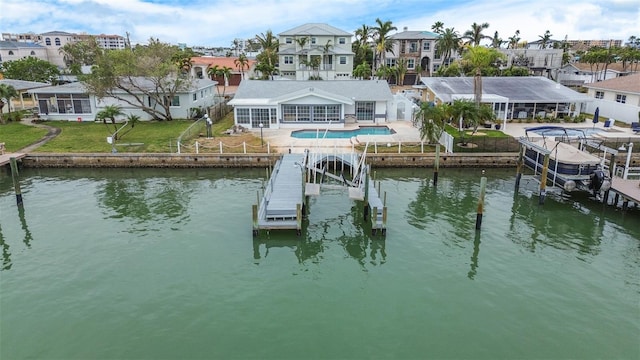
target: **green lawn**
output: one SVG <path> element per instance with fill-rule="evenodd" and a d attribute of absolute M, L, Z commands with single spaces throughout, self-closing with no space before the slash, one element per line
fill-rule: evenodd
<path fill-rule="evenodd" d="M 175 151 L 176 140 L 181 133 L 192 124 L 193 120 L 175 120 L 173 121 L 152 121 L 138 122 L 133 128 L 129 127 L 120 132 L 122 136 L 116 141 L 116 148 L 118 152 L 130 152 L 159 153 Z M 44 124 L 62 129 L 62 133 L 49 142 L 38 148 L 34 152 L 111 152 L 112 146 L 107 143 L 107 138 L 114 130 L 113 124 L 108 126 L 102 123 L 86 122 L 65 122 L 51 121 Z M 143 144 L 130 146 L 126 144 Z"/>
<path fill-rule="evenodd" d="M 22 124 L 18 122 L 11 122 L 0 126 L 0 142 L 4 142 L 8 152 L 15 152 L 35 142 L 47 134 L 47 130 L 27 125 Z"/>
<path fill-rule="evenodd" d="M 471 135 L 472 129 L 466 129 L 464 136 L 466 138 L 480 137 L 499 138 L 506 138 L 510 137 L 510 136 L 501 131 L 488 129 L 481 126 L 477 128 L 479 134 Z M 457 127 L 454 127 L 450 125 L 446 125 L 445 131 L 451 135 L 455 138 L 460 138 L 461 136 L 460 132 Z"/>

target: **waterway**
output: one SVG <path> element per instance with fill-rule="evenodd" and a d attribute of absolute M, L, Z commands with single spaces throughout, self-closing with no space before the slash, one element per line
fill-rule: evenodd
<path fill-rule="evenodd" d="M 376 172 L 389 205 L 387 239 L 370 235 L 370 228 L 362 220 L 362 209 L 340 189 L 329 189 L 311 200 L 309 217 L 299 238 L 294 231 L 263 233 L 254 241 L 251 232 L 251 207 L 265 175 L 265 170 L 180 169 L 25 169 L 20 174 L 25 209 L 17 209 L 10 176 L 0 177 L 0 359 L 179 359 L 202 358 L 239 359 L 416 359 L 421 358 L 524 359 L 639 359 L 640 351 L 640 210 L 624 212 L 592 201 L 586 197 L 550 198 L 540 207 L 532 184 L 524 183 L 520 194 L 513 195 L 514 170 L 487 170 L 488 181 L 482 231 L 475 232 L 476 207 L 481 174 L 479 169 L 442 169 L 437 188 L 433 186 L 429 169 L 381 169 Z"/>

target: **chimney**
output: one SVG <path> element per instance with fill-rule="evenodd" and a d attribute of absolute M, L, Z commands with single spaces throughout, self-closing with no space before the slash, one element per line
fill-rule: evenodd
<path fill-rule="evenodd" d="M 404 32 L 408 31 L 408 27 L 406 25 L 404 28 L 403 26 L 403 31 L 406 31 Z"/>

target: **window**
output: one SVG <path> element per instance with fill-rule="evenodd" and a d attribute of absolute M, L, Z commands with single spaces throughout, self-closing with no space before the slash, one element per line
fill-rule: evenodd
<path fill-rule="evenodd" d="M 49 46 L 51 45 L 51 41 L 50 38 L 45 38 L 45 43 L 48 47 Z"/>
<path fill-rule="evenodd" d="M 311 37 L 311 44 L 315 45 L 317 42 L 317 38 L 313 37 Z"/>
<path fill-rule="evenodd" d="M 342 37 L 338 39 L 338 43 L 341 44 L 346 44 L 346 39 L 343 37 Z"/>
<path fill-rule="evenodd" d="M 430 41 L 424 41 L 423 44 L 423 51 L 430 51 Z"/>
<path fill-rule="evenodd" d="M 340 122 L 341 106 L 336 104 L 322 105 L 302 105 L 284 104 L 282 106 L 283 118 L 283 122 Z"/>
<path fill-rule="evenodd" d="M 373 121 L 374 119 L 374 115 L 375 103 L 373 102 L 356 102 L 355 106 L 356 116 L 356 120 L 368 120 Z"/>
<path fill-rule="evenodd" d="M 284 64 L 293 64 L 294 62 L 293 56 L 284 56 Z"/>
<path fill-rule="evenodd" d="M 268 129 L 270 122 L 270 109 L 266 108 L 251 108 L 251 128 L 259 128 L 261 124 Z"/>
<path fill-rule="evenodd" d="M 414 69 L 415 67 L 415 59 L 407 59 L 407 69 Z"/>
<path fill-rule="evenodd" d="M 417 52 L 417 46 L 418 46 L 417 42 L 413 41 L 412 41 L 409 46 L 409 52 Z"/>
<path fill-rule="evenodd" d="M 386 61 L 386 65 L 390 67 L 392 67 L 396 65 L 396 59 L 394 58 L 386 58 L 385 61 Z"/>
<path fill-rule="evenodd" d="M 618 94 L 616 94 L 616 102 L 621 103 L 626 103 L 626 95 Z"/>
<path fill-rule="evenodd" d="M 595 96 L 596 99 L 603 99 L 604 97 L 604 92 L 600 91 L 596 91 Z"/>
<path fill-rule="evenodd" d="M 285 43 L 288 44 L 292 44 L 293 41 L 291 37 L 287 37 L 286 39 L 285 37 Z"/>
<path fill-rule="evenodd" d="M 197 101 L 197 93 L 194 93 L 193 96 L 193 100 L 194 102 Z"/>
<path fill-rule="evenodd" d="M 239 124 L 249 124 L 250 120 L 250 109 L 246 108 L 237 108 L 236 111 L 236 122 Z"/>
<path fill-rule="evenodd" d="M 14 55 L 14 52 L 10 50 L 9 49 L 8 55 Z"/>
<path fill-rule="evenodd" d="M 175 107 L 179 107 L 180 105 L 180 97 L 178 96 L 174 96 L 171 100 L 170 98 L 165 96 L 164 100 L 165 104 L 169 104 L 169 106 Z"/>
<path fill-rule="evenodd" d="M 56 46 L 60 46 L 61 44 L 61 42 L 59 38 L 55 38 L 55 44 Z"/>
<path fill-rule="evenodd" d="M 347 64 L 347 57 L 345 56 L 340 56 L 339 59 L 339 64 L 343 65 Z"/>
<path fill-rule="evenodd" d="M 89 96 L 85 94 L 71 94 L 67 93 L 65 94 L 37 94 L 38 100 L 39 113 L 46 114 L 52 113 L 67 114 L 92 114 L 91 104 L 89 100 Z"/>
<path fill-rule="evenodd" d="M 31 50 L 30 55 L 35 56 L 36 55 L 35 51 L 32 51 Z"/>

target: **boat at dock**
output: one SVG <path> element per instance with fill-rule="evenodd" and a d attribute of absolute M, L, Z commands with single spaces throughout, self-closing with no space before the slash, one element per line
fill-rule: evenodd
<path fill-rule="evenodd" d="M 603 146 L 600 142 L 596 142 L 589 139 L 579 130 L 569 129 L 557 126 L 540 126 L 526 129 L 525 136 L 518 141 L 524 146 L 524 165 L 538 175 L 542 175 L 546 168 L 546 181 L 551 183 L 553 187 L 569 192 L 576 190 L 593 192 L 595 197 L 601 192 L 607 191 L 611 186 L 611 179 L 608 169 L 606 155 L 616 155 L 616 150 Z"/>

